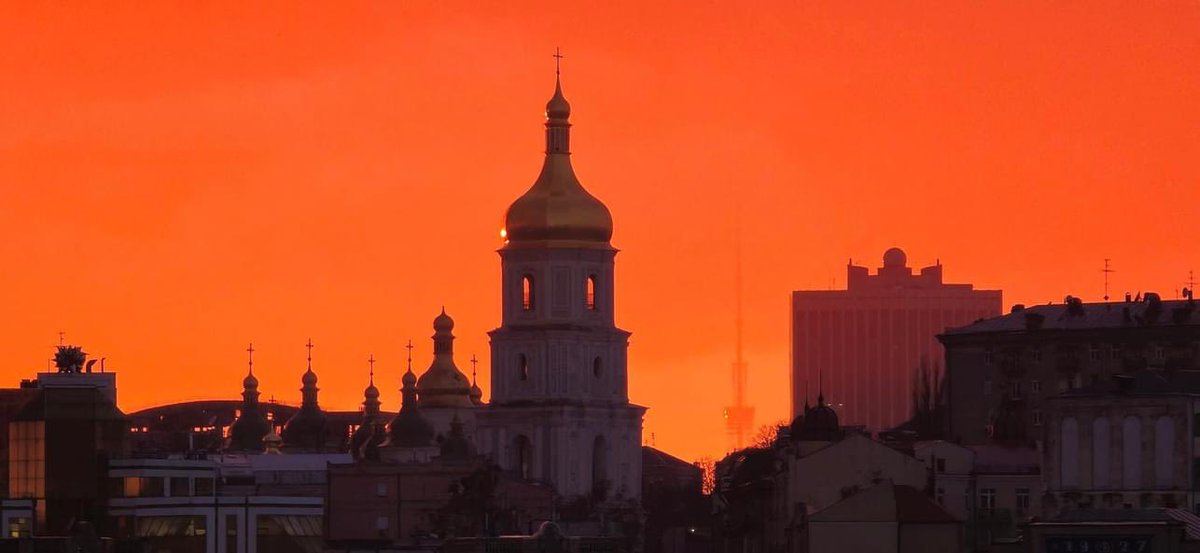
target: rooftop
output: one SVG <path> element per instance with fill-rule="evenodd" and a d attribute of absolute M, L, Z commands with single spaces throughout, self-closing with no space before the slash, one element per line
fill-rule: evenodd
<path fill-rule="evenodd" d="M 987 333 L 1023 332 L 1037 330 L 1080 330 L 1089 329 L 1182 326 L 1200 326 L 1200 317 L 1192 300 L 1152 300 L 1096 303 L 1083 303 L 1077 299 L 1068 297 L 1068 301 L 1063 303 L 1025 307 L 1018 305 L 1009 314 L 977 321 L 969 325 L 948 329 L 943 336 L 952 336 Z"/>

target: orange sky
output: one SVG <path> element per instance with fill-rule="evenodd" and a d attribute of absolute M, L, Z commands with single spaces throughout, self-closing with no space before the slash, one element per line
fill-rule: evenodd
<path fill-rule="evenodd" d="M 849 256 L 875 267 L 884 248 L 901 245 L 915 266 L 943 260 L 948 280 L 1005 290 L 1005 303 L 1059 301 L 1068 293 L 1099 300 L 1103 258 L 1114 259 L 1113 292 L 1157 290 L 1170 299 L 1200 262 L 1196 202 L 1200 187 L 1200 5 L 1195 2 L 827 2 L 738 5 L 730 2 L 622 3 L 418 3 L 270 5 L 73 2 L 13 3 L 0 8 L 0 331 L 3 380 L 10 386 L 44 368 L 59 330 L 120 372 L 121 407 L 128 410 L 184 399 L 237 396 L 250 340 L 265 394 L 296 403 L 307 338 L 313 338 L 324 407 L 350 409 L 360 403 L 369 352 L 378 357 L 386 408 L 395 408 L 406 339 L 415 340 L 418 370 L 429 363 L 431 321 L 443 303 L 457 321 L 459 367 L 476 352 L 487 389 L 487 332 L 499 321 L 498 234 L 505 208 L 536 178 L 542 153 L 542 109 L 552 90 L 553 47 L 564 47 L 564 90 L 574 106 L 573 160 L 582 182 L 614 212 L 618 258 L 618 323 L 631 331 L 630 372 L 632 399 L 650 407 L 645 427 L 658 446 L 686 458 L 720 454 L 725 442 L 720 418 L 733 350 L 732 230 L 737 203 L 744 215 L 747 355 L 760 422 L 784 417 L 787 405 L 788 291 L 842 285 Z"/>

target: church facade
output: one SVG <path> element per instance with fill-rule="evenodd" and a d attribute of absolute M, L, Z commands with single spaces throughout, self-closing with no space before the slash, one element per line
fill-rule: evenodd
<path fill-rule="evenodd" d="M 500 257 L 502 269 L 502 318 L 499 327 L 491 331 L 491 402 L 484 403 L 481 389 L 456 366 L 453 353 L 454 321 L 444 310 L 433 320 L 433 362 L 418 378 L 412 371 L 411 354 L 403 383 L 403 407 L 389 423 L 379 410 L 379 391 L 372 380 L 364 391 L 363 417 L 349 438 L 334 436 L 317 401 L 317 377 L 310 366 L 302 378 L 303 406 L 278 433 L 258 408 L 258 380 L 250 372 L 244 382 L 243 405 L 225 448 L 247 452 L 320 452 L 349 450 L 355 460 L 364 462 L 433 463 L 451 438 L 469 441 L 467 449 L 489 459 L 512 478 L 551 485 L 563 499 L 584 499 L 597 506 L 641 499 L 641 437 L 644 408 L 630 403 L 628 395 L 627 349 L 630 333 L 615 325 L 613 222 L 607 207 L 582 187 L 571 166 L 569 142 L 570 108 L 558 82 L 547 108 L 545 160 L 537 180 L 507 211 Z"/>

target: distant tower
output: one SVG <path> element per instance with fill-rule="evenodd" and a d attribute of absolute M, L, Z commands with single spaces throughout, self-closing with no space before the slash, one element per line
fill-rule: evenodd
<path fill-rule="evenodd" d="M 502 322 L 491 333 L 491 402 L 479 415 L 480 448 L 514 477 L 550 483 L 563 497 L 600 499 L 641 497 L 641 437 L 644 408 L 631 404 L 628 398 L 627 352 L 629 333 L 617 327 L 614 320 L 614 259 L 617 252 L 610 243 L 614 223 L 607 207 L 584 189 L 573 171 L 569 146 L 570 108 L 557 79 L 554 94 L 546 106 L 545 155 L 542 171 L 532 186 L 509 206 L 505 219 L 505 241 L 500 250 L 502 282 Z"/>
<path fill-rule="evenodd" d="M 745 448 L 753 430 L 754 408 L 746 404 L 746 392 L 748 377 L 748 365 L 743 358 L 742 263 L 740 225 L 740 220 L 735 230 L 735 357 L 731 368 L 732 404 L 724 409 L 724 416 L 730 451 Z"/>
<path fill-rule="evenodd" d="M 252 355 L 254 350 L 252 344 L 247 350 L 249 355 L 248 372 L 243 381 L 243 403 L 238 417 L 230 427 L 230 431 L 228 448 L 237 451 L 263 451 L 263 438 L 272 432 L 272 427 L 259 408 L 259 382 L 253 373 L 253 360 Z"/>
<path fill-rule="evenodd" d="M 285 450 L 312 452 L 322 451 L 325 447 L 327 427 L 327 416 L 319 406 L 318 401 L 318 377 L 312 369 L 312 358 L 311 353 L 313 345 L 310 339 L 306 345 L 308 350 L 307 359 L 307 370 L 302 376 L 302 404 L 297 413 L 285 424 L 282 434 L 283 443 Z"/>

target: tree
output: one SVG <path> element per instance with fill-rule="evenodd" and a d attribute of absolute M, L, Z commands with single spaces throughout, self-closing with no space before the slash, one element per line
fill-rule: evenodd
<path fill-rule="evenodd" d="M 707 495 L 712 493 L 715 487 L 715 460 L 711 457 L 704 456 L 692 463 L 702 470 L 702 492 Z"/>
<path fill-rule="evenodd" d="M 947 400 L 946 396 L 945 383 L 940 367 L 936 362 L 931 369 L 926 359 L 922 358 L 918 368 L 914 374 L 911 388 L 912 410 L 911 427 L 921 436 L 928 439 L 939 438 L 944 429 Z"/>
<path fill-rule="evenodd" d="M 773 423 L 761 425 L 751 440 L 750 446 L 758 448 L 768 448 L 772 446 L 778 436 L 780 430 L 787 425 L 787 421 L 780 420 Z"/>

